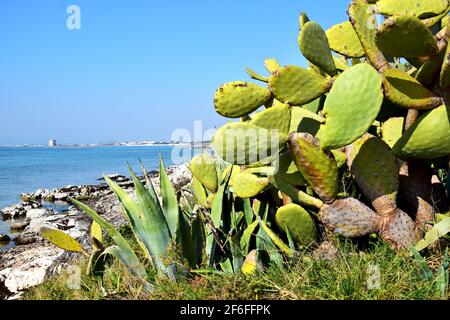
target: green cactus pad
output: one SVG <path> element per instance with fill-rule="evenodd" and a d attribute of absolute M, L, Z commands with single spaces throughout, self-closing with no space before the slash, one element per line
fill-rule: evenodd
<path fill-rule="evenodd" d="M 447 45 L 446 51 L 443 59 L 441 72 L 440 75 L 439 81 L 441 88 L 446 89 L 450 88 L 450 45 Z"/>
<path fill-rule="evenodd" d="M 379 0 L 376 4 L 378 10 L 380 14 L 393 16 L 394 15 L 407 15 L 414 16 L 420 18 L 426 18 L 438 15 L 444 12 L 447 8 L 449 4 L 447 0 Z"/>
<path fill-rule="evenodd" d="M 396 57 L 415 57 L 432 56 L 438 53 L 438 49 L 437 42 L 430 30 L 416 17 L 404 15 L 391 17 L 385 21 L 376 34 L 376 43 L 379 49 L 385 54 Z"/>
<path fill-rule="evenodd" d="M 354 66 L 343 72 L 335 82 L 332 89 L 329 93 L 325 102 L 323 113 L 326 117 L 326 123 L 322 125 L 317 135 L 323 148 L 332 149 L 337 149 L 349 145 L 364 134 L 370 127 L 376 118 L 380 110 L 383 101 L 382 82 L 381 78 L 375 69 L 369 65 L 363 63 Z"/>
<path fill-rule="evenodd" d="M 287 135 L 279 133 L 246 123 L 229 123 L 218 130 L 215 135 L 212 144 L 215 151 L 222 159 L 233 164 L 242 165 L 248 165 L 278 154 L 285 145 L 287 141 Z"/>
<path fill-rule="evenodd" d="M 297 167 L 291 156 L 290 152 L 286 152 L 281 154 L 279 158 L 279 167 L 276 175 L 285 182 L 293 186 L 301 187 L 307 185 L 306 179 L 302 176 Z"/>
<path fill-rule="evenodd" d="M 302 107 L 291 107 L 291 120 L 289 132 L 306 132 L 315 135 L 320 128 L 320 124 L 325 122 L 325 119 L 319 115 L 308 110 Z"/>
<path fill-rule="evenodd" d="M 223 85 L 215 92 L 214 101 L 216 111 L 223 116 L 230 118 L 239 118 L 248 115 L 266 103 L 271 99 L 271 93 L 265 88 L 251 83 L 240 81 L 232 82 Z"/>
<path fill-rule="evenodd" d="M 213 158 L 205 153 L 197 155 L 190 161 L 189 168 L 193 176 L 197 179 L 209 190 L 214 193 L 217 191 L 218 185 L 218 179 L 216 167 Z"/>
<path fill-rule="evenodd" d="M 301 29 L 298 40 L 300 49 L 306 59 L 319 68 L 328 74 L 333 75 L 335 74 L 336 70 L 335 64 L 332 56 L 330 46 L 325 32 L 320 25 L 312 21 L 305 24 Z"/>
<path fill-rule="evenodd" d="M 278 130 L 283 133 L 289 133 L 290 126 L 291 120 L 291 110 L 290 106 L 286 104 L 281 104 L 283 105 L 278 105 L 257 113 L 253 117 L 253 119 L 248 123 L 270 130 Z"/>
<path fill-rule="evenodd" d="M 325 203 L 329 203 L 335 200 L 338 190 L 338 180 L 339 176 L 336 162 L 331 152 L 325 151 L 320 148 L 319 141 L 311 135 L 307 133 L 292 133 L 289 137 L 289 146 L 292 157 L 299 170 L 299 171 L 314 190 Z"/>
<path fill-rule="evenodd" d="M 422 22 L 428 27 L 426 28 L 431 28 L 437 24 L 442 21 L 442 26 L 441 28 L 445 27 L 445 24 L 447 20 L 446 18 L 448 15 L 450 11 L 450 5 L 444 12 L 439 15 L 425 19 L 422 20 Z"/>
<path fill-rule="evenodd" d="M 254 174 L 244 171 L 234 175 L 232 183 L 233 188 L 233 192 L 235 196 L 244 199 L 254 197 L 256 196 L 266 189 L 270 184 L 268 179 L 259 177 Z"/>
<path fill-rule="evenodd" d="M 424 87 L 420 82 L 405 72 L 398 69 L 392 69 L 386 69 L 383 74 L 383 81 L 385 97 L 395 104 L 402 107 L 410 109 L 425 110 L 436 108 L 442 104 L 442 99 L 433 92 Z"/>
<path fill-rule="evenodd" d="M 431 57 L 421 65 L 418 71 L 416 72 L 415 77 L 421 84 L 428 88 L 432 89 L 441 72 L 441 70 L 444 61 L 445 51 L 442 51 L 441 53 L 433 57 Z"/>
<path fill-rule="evenodd" d="M 333 56 L 334 61 L 336 66 L 336 69 L 340 71 L 343 71 L 349 68 L 349 67 L 345 58 L 346 57 L 343 57 L 337 58 Z"/>
<path fill-rule="evenodd" d="M 246 68 L 246 72 L 252 79 L 267 83 L 268 83 L 269 78 L 261 75 L 249 68 Z"/>
<path fill-rule="evenodd" d="M 194 177 L 193 176 L 191 187 L 192 191 L 194 195 L 197 200 L 198 204 L 199 204 L 204 207 L 208 207 L 207 198 L 207 194 L 205 189 L 200 181 Z"/>
<path fill-rule="evenodd" d="M 387 61 L 376 45 L 375 40 L 377 25 L 376 17 L 370 5 L 363 0 L 353 0 L 349 8 L 348 12 L 350 19 L 350 21 L 357 34 L 363 48 L 370 62 L 374 65 L 377 70 L 387 66 Z"/>
<path fill-rule="evenodd" d="M 285 232 L 287 227 L 293 239 L 299 246 L 309 246 L 316 241 L 317 237 L 315 224 L 309 213 L 304 209 L 300 206 L 296 204 L 288 204 L 278 209 L 275 218 L 278 227 Z"/>
<path fill-rule="evenodd" d="M 401 137 L 403 133 L 404 123 L 404 118 L 402 117 L 396 117 L 388 119 L 386 122 L 384 122 L 381 128 L 381 132 L 383 141 L 391 148 L 395 147 L 394 146 Z"/>
<path fill-rule="evenodd" d="M 329 205 L 326 204 L 321 208 L 320 213 L 321 220 L 325 227 L 333 232 L 343 236 L 353 238 L 368 235 L 379 231 L 378 224 L 379 216 L 371 209 L 358 200 L 353 198 L 348 198 L 344 199 L 339 199 Z"/>
<path fill-rule="evenodd" d="M 347 162 L 347 158 L 345 152 L 338 149 L 334 150 L 330 150 L 334 157 L 336 161 L 338 169 L 339 169 L 344 166 Z"/>
<path fill-rule="evenodd" d="M 240 166 L 236 165 L 229 165 L 223 170 L 222 177 L 222 181 L 225 181 L 229 176 L 229 186 L 232 186 L 232 183 L 234 176 L 241 172 L 241 170 Z M 233 170 L 231 173 L 231 177 L 230 175 L 230 171 Z"/>
<path fill-rule="evenodd" d="M 327 30 L 326 33 L 331 49 L 336 52 L 346 57 L 354 58 L 358 58 L 363 57 L 365 53 L 360 41 L 351 23 L 348 21 L 336 25 Z"/>
<path fill-rule="evenodd" d="M 372 135 L 366 134 L 351 145 L 347 147 L 346 151 L 348 160 L 347 164 L 359 187 L 365 196 L 372 204 L 378 214 L 388 214 L 398 208 L 396 202 L 399 186 L 398 167 L 396 158 L 387 144 L 380 139 Z"/>
<path fill-rule="evenodd" d="M 407 130 L 393 148 L 394 152 L 401 157 L 410 157 L 426 159 L 433 159 L 448 156 L 450 153 L 450 108 L 443 105 L 424 114 L 414 123 L 412 127 Z"/>
<path fill-rule="evenodd" d="M 281 67 L 277 60 L 272 58 L 267 58 L 264 62 L 265 67 L 270 73 L 274 73 L 275 72 L 279 69 L 281 68 Z"/>
<path fill-rule="evenodd" d="M 269 87 L 276 99 L 292 106 L 297 106 L 306 104 L 313 101 L 329 91 L 332 84 L 331 78 L 326 78 L 313 72 L 307 70 L 296 66 L 286 66 L 275 72 L 269 79 Z"/>

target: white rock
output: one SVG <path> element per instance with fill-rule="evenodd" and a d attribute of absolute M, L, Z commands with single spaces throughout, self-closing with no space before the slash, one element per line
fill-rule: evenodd
<path fill-rule="evenodd" d="M 44 208 L 39 208 L 41 209 L 34 209 L 27 211 L 26 216 L 27 214 L 27 218 L 31 219 L 35 219 L 44 217 L 48 215 L 49 214 L 49 210 Z"/>

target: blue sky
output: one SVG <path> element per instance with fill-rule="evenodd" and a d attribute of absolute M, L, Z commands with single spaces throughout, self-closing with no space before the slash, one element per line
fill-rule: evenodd
<path fill-rule="evenodd" d="M 90 143 L 120 140 L 169 139 L 173 130 L 177 128 L 192 130 L 194 120 L 203 120 L 205 129 L 221 126 L 227 120 L 215 114 L 213 106 L 213 93 L 221 83 L 236 80 L 247 80 L 246 66 L 263 73 L 263 60 L 267 57 L 277 58 L 281 64 L 306 65 L 297 46 L 298 14 L 303 11 L 325 28 L 347 19 L 346 10 L 350 0 L 251 0 L 209 1 L 97 0 L 9 0 L 0 2 L 0 126 L 0 144 L 45 143 L 52 136 L 62 143 Z M 70 30 L 66 27 L 67 7 L 74 4 L 81 8 L 81 30 Z"/>

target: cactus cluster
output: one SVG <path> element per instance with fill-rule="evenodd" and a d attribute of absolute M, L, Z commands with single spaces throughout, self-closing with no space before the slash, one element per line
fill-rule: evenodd
<path fill-rule="evenodd" d="M 304 13 L 300 15 L 299 49 L 308 62 L 307 68 L 291 65 L 281 66 L 274 58 L 264 61 L 268 74 L 263 76 L 248 68 L 247 73 L 260 84 L 240 81 L 224 84 L 216 92 L 214 98 L 215 109 L 221 115 L 235 120 L 218 129 L 212 141 L 213 149 L 222 161 L 216 161 L 217 175 L 210 165 L 199 169 L 192 165 L 192 173 L 200 182 L 207 173 L 213 181 L 218 176 L 232 172 L 228 187 L 231 197 L 252 206 L 255 217 L 249 218 L 245 227 L 256 233 L 256 253 L 252 251 L 247 260 L 257 263 L 261 251 L 257 241 L 269 237 L 280 251 L 286 253 L 298 246 L 308 246 L 319 240 L 322 227 L 346 237 L 359 237 L 376 234 L 395 248 L 408 248 L 417 243 L 435 220 L 435 214 L 449 212 L 448 178 L 450 147 L 450 48 L 447 44 L 450 37 L 447 15 L 450 11 L 450 2 L 446 0 L 417 0 L 413 1 L 383 0 L 374 1 L 352 0 L 348 10 L 349 19 L 326 30 Z M 205 203 L 204 193 L 200 192 L 198 203 Z M 355 186 L 351 195 L 346 188 L 348 184 Z M 433 193 L 438 188 L 444 190 L 447 182 L 447 192 Z M 209 193 L 216 193 L 202 182 Z M 438 207 L 437 202 L 445 204 Z"/>

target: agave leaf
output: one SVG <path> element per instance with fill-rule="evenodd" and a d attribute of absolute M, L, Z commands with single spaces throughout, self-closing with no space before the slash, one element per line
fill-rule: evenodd
<path fill-rule="evenodd" d="M 213 201 L 211 209 L 211 221 L 215 229 L 219 229 L 221 226 L 222 219 L 224 208 L 223 201 L 224 203 L 225 194 L 228 188 L 229 180 L 231 176 L 231 170 L 227 175 L 222 183 L 219 188 Z M 209 264 L 212 268 L 214 257 L 215 257 L 216 241 L 212 232 L 206 237 L 206 252 L 208 259 Z"/>
<path fill-rule="evenodd" d="M 414 247 L 411 247 L 412 254 L 413 254 L 416 261 L 421 269 L 422 273 L 421 277 L 425 280 L 433 281 L 433 273 L 425 259 L 421 255 Z"/>
<path fill-rule="evenodd" d="M 436 289 L 442 299 L 447 299 L 449 280 L 449 262 L 448 249 L 446 249 L 445 253 L 442 257 L 442 261 L 436 277 L 435 282 Z"/>
<path fill-rule="evenodd" d="M 229 237 L 228 241 L 230 245 L 230 250 L 232 255 L 232 259 L 233 269 L 235 274 L 240 273 L 244 260 L 244 256 L 243 256 L 240 244 L 236 236 L 232 236 L 230 237 Z"/>
<path fill-rule="evenodd" d="M 254 215 L 250 199 L 245 199 L 243 200 L 244 208 L 244 214 L 247 227 L 248 225 L 249 227 L 252 223 Z"/>
<path fill-rule="evenodd" d="M 100 246 L 96 245 L 99 244 L 103 244 L 103 240 L 102 229 L 100 225 L 97 222 L 93 221 L 91 227 L 91 236 L 93 244 L 94 249 L 100 249 Z"/>
<path fill-rule="evenodd" d="M 445 218 L 440 222 L 434 225 L 425 235 L 424 239 L 420 241 L 416 244 L 415 249 L 420 252 L 450 232 L 450 218 Z"/>
<path fill-rule="evenodd" d="M 160 181 L 161 193 L 163 201 L 163 207 L 167 223 L 173 240 L 176 236 L 176 230 L 178 221 L 179 211 L 177 196 L 167 174 L 162 157 L 160 157 Z"/>
<path fill-rule="evenodd" d="M 259 222 L 261 226 L 264 230 L 267 235 L 272 241 L 286 256 L 291 257 L 293 256 L 293 250 L 282 241 L 269 227 L 264 221 L 260 220 Z"/>
<path fill-rule="evenodd" d="M 47 240 L 58 247 L 67 251 L 74 252 L 83 252 L 83 248 L 79 242 L 70 236 L 63 232 L 59 230 L 46 227 L 42 227 L 40 230 L 40 234 Z"/>
<path fill-rule="evenodd" d="M 198 217 L 193 222 L 192 227 L 189 222 L 186 214 L 179 210 L 179 214 L 177 232 L 176 242 L 181 248 L 183 258 L 187 260 L 191 268 L 197 268 L 201 263 L 202 256 L 203 238 L 199 241 L 197 237 L 203 233 L 198 224 Z M 194 227 L 194 222 L 195 224 L 195 230 Z M 198 232 L 200 234 L 195 234 Z"/>
<path fill-rule="evenodd" d="M 134 202 L 126 192 L 111 180 L 107 181 L 120 200 L 128 214 L 134 231 L 145 246 L 156 268 L 162 271 L 166 269 L 162 261 L 162 256 L 166 254 L 169 245 L 171 241 L 170 232 L 164 214 L 160 211 L 154 210 L 157 206 L 147 189 L 130 168 L 130 173 L 135 186 L 138 203 Z"/>
<path fill-rule="evenodd" d="M 281 269 L 285 268 L 284 267 L 284 262 L 283 257 L 276 246 L 267 234 L 263 228 L 260 228 L 256 237 L 257 257 L 257 265 L 262 265 L 266 264 L 267 259 L 268 263 L 272 263 Z"/>
<path fill-rule="evenodd" d="M 232 263 L 230 259 L 228 259 L 221 263 L 220 264 L 220 265 L 224 273 L 229 274 L 233 274 L 233 267 Z"/>
<path fill-rule="evenodd" d="M 99 224 L 112 239 L 120 251 L 120 255 L 117 256 L 120 257 L 120 261 L 126 266 L 133 275 L 143 278 L 147 277 L 147 274 L 143 265 L 139 260 L 129 244 L 117 230 L 110 224 L 96 213 L 96 212 L 86 205 L 74 199 L 70 198 L 70 201 L 77 206 L 82 210 L 90 217 Z"/>
<path fill-rule="evenodd" d="M 250 240 L 255 231 L 259 224 L 259 221 L 256 220 L 248 226 L 244 231 L 241 237 L 240 244 L 241 247 L 245 255 L 247 255 L 249 251 L 250 245 Z"/>

